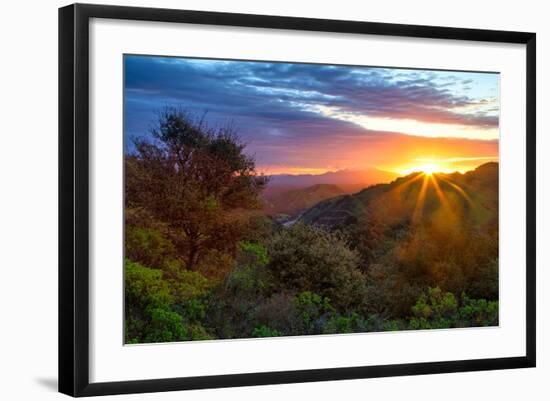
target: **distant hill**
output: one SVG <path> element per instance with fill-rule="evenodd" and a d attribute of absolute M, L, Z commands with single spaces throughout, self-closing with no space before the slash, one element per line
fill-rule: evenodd
<path fill-rule="evenodd" d="M 376 169 L 365 169 L 363 170 L 340 170 L 317 175 L 309 174 L 304 174 L 294 175 L 288 174 L 274 175 L 270 176 L 269 187 L 301 188 L 308 187 L 319 184 L 327 184 L 336 185 L 347 192 L 351 192 L 362 189 L 370 185 L 390 182 L 399 176 L 394 173 Z"/>
<path fill-rule="evenodd" d="M 401 177 L 388 184 L 381 184 L 372 186 L 352 195 L 343 195 L 322 201 L 302 214 L 298 220 L 307 224 L 316 224 L 332 228 L 341 227 L 359 222 L 377 221 L 387 226 L 408 225 L 416 219 L 426 222 L 438 220 L 452 226 L 453 221 L 467 221 L 473 226 L 498 223 L 498 163 L 492 162 L 480 166 L 474 170 L 466 173 L 441 174 L 437 173 L 432 176 L 416 173 Z"/>
<path fill-rule="evenodd" d="M 317 184 L 305 188 L 293 189 L 284 188 L 280 190 L 276 190 L 266 191 L 263 196 L 264 204 L 264 209 L 267 213 L 281 217 L 283 221 L 287 217 L 295 215 L 313 206 L 322 201 L 345 193 L 342 189 L 335 185 L 325 184 Z"/>

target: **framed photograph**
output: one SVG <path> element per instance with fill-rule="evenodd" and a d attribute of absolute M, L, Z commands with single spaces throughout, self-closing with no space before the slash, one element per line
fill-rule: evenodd
<path fill-rule="evenodd" d="M 74 396 L 84 396 L 534 367 L 535 359 L 535 33 L 531 33 L 223 13 L 77 4 L 59 9 L 59 391 Z"/>

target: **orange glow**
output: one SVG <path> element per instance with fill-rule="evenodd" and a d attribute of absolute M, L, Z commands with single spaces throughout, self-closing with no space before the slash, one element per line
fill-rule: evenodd
<path fill-rule="evenodd" d="M 459 186 L 451 181 L 447 179 L 441 177 L 442 181 L 443 181 L 453 187 L 461 197 L 465 199 L 469 204 L 473 204 L 471 197 Z"/>
<path fill-rule="evenodd" d="M 260 168 L 260 172 L 266 175 L 276 175 L 280 174 L 299 175 L 305 174 L 318 175 L 326 173 L 332 171 L 338 170 L 338 168 L 329 168 L 331 167 L 321 168 L 302 167 L 296 166 L 264 166 L 266 167 Z"/>
<path fill-rule="evenodd" d="M 429 181 L 429 175 L 423 175 L 423 180 L 422 184 L 416 203 L 412 218 L 412 220 L 415 224 L 421 220 L 423 214 L 424 204 L 425 199 Z"/>
<path fill-rule="evenodd" d="M 416 172 L 421 172 L 430 175 L 436 173 L 450 173 L 457 172 L 464 173 L 473 169 L 479 165 L 491 161 L 498 161 L 498 157 L 469 157 L 435 158 L 424 158 L 415 158 L 412 162 L 389 169 L 403 175 L 407 175 Z"/>
<path fill-rule="evenodd" d="M 320 141 L 315 138 L 310 138 L 295 146 L 284 146 L 285 157 L 278 160 L 258 160 L 258 168 L 268 174 L 322 174 L 329 171 L 346 170 L 364 170 L 374 168 L 404 176 L 414 172 L 448 173 L 469 171 L 484 163 L 499 160 L 498 141 L 473 140 L 458 138 L 432 138 L 393 134 L 385 134 L 375 136 L 345 135 Z M 253 150 L 256 155 L 270 155 L 272 147 Z M 281 151 L 280 147 L 273 147 L 274 151 Z"/>
<path fill-rule="evenodd" d="M 451 205 L 450 199 L 442 189 L 439 181 L 443 182 L 447 184 L 469 203 L 472 204 L 472 199 L 463 188 L 440 175 L 434 172 L 430 173 L 421 173 L 406 182 L 409 183 L 416 181 L 419 177 L 423 177 L 423 181 L 417 197 L 412 217 L 412 222 L 415 224 L 420 224 L 422 220 L 426 195 L 429 188 L 433 188 L 442 209 L 446 213 L 445 215 L 448 222 L 452 221 L 457 216 L 455 211 Z"/>
<path fill-rule="evenodd" d="M 430 163 L 431 164 L 426 164 L 411 168 L 412 169 L 402 171 L 401 173 L 407 175 L 405 174 L 409 174 L 413 172 L 421 172 L 425 174 L 430 176 L 434 173 L 439 172 L 443 172 L 444 169 L 440 166 L 436 164 Z"/>
<path fill-rule="evenodd" d="M 438 178 L 434 175 L 430 175 L 431 182 L 435 189 L 436 193 L 440 201 L 445 208 L 449 209 L 450 207 L 446 198 L 438 182 Z"/>
<path fill-rule="evenodd" d="M 462 198 L 470 205 L 474 204 L 470 195 L 465 191 L 469 190 L 452 181 L 451 176 L 434 172 L 429 173 L 419 172 L 411 174 L 395 185 L 372 205 L 376 215 L 382 215 L 390 221 L 393 216 L 410 217 L 412 225 L 422 225 L 426 223 L 425 218 L 427 204 L 430 208 L 437 207 L 441 217 L 439 221 L 443 221 L 450 225 L 455 224 L 457 218 L 460 218 L 462 203 L 456 203 Z"/>

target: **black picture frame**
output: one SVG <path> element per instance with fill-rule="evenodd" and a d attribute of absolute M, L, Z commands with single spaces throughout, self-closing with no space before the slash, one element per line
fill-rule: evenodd
<path fill-rule="evenodd" d="M 535 189 L 536 99 L 536 34 L 532 33 L 364 22 L 179 10 L 79 4 L 59 8 L 59 391 L 72 396 L 86 396 L 195 389 L 351 379 L 534 367 L 536 363 L 536 338 L 535 291 L 536 267 L 535 254 L 536 218 Z M 526 218 L 526 356 L 516 357 L 403 364 L 240 374 L 94 383 L 89 382 L 89 188 L 89 118 L 88 114 L 89 106 L 89 22 L 91 18 L 151 21 L 228 26 L 395 36 L 525 44 L 526 48 L 526 190 L 527 213 Z"/>

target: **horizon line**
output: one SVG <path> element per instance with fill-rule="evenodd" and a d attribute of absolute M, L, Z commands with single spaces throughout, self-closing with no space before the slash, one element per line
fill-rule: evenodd
<path fill-rule="evenodd" d="M 262 173 L 260 174 L 267 177 L 278 176 L 289 176 L 291 177 L 308 176 L 316 177 L 331 173 L 335 173 L 347 171 L 352 172 L 372 171 L 373 170 L 384 173 L 392 174 L 396 176 L 395 178 L 404 177 L 414 174 L 421 173 L 423 172 L 420 165 L 417 170 L 412 170 L 406 173 L 393 171 L 388 169 L 384 169 L 377 167 L 355 168 L 346 168 L 331 170 L 325 170 L 324 172 L 316 174 L 311 172 L 294 173 L 290 172 L 285 172 L 269 174 Z M 433 174 L 464 174 L 468 172 L 473 171 L 484 165 L 494 163 L 499 164 L 499 159 L 495 160 L 491 160 L 480 164 L 474 167 L 462 170 L 458 169 L 454 170 L 450 169 L 438 171 L 434 169 Z"/>

